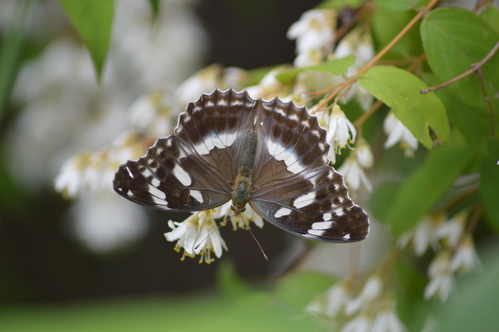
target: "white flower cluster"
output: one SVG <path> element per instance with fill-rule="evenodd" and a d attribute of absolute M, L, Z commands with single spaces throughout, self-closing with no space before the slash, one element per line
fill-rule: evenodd
<path fill-rule="evenodd" d="M 402 235 L 399 240 L 399 246 L 404 247 L 411 241 L 416 255 L 420 256 L 424 254 L 430 246 L 434 249 L 436 255 L 430 264 L 427 273 L 430 280 L 426 287 L 424 295 L 425 299 L 433 297 L 441 298 L 442 303 L 446 301 L 455 289 L 455 283 L 454 272 L 467 273 L 481 268 L 481 262 L 476 252 L 472 235 L 464 232 L 467 216 L 467 212 L 461 212 L 446 221 L 445 215 L 439 214 L 430 215 L 419 222 L 415 229 L 408 232 Z"/>
<path fill-rule="evenodd" d="M 264 220 L 247 204 L 246 210 L 240 214 L 235 214 L 231 207 L 231 201 L 216 209 L 206 211 L 196 212 L 183 222 L 177 222 L 169 221 L 169 226 L 173 230 L 165 234 L 166 239 L 171 242 L 177 241 L 175 250 L 179 252 L 183 249 L 182 261 L 187 256 L 193 258 L 200 254 L 199 263 L 205 263 L 209 264 L 215 260 L 210 253 L 214 253 L 217 258 L 220 258 L 225 248 L 226 252 L 228 249 L 220 233 L 215 220 L 218 219 L 223 219 L 222 226 L 230 219 L 234 230 L 241 229 L 249 230 L 251 222 L 262 229 Z"/>
<path fill-rule="evenodd" d="M 79 41 L 54 37 L 38 57 L 26 62 L 20 70 L 13 92 L 13 101 L 22 111 L 8 133 L 6 147 L 12 175 L 29 189 L 38 190 L 51 182 L 60 170 L 55 182 L 55 188 L 74 200 L 69 227 L 80 241 L 91 250 L 98 252 L 108 251 L 124 242 L 128 243 L 143 236 L 148 224 L 141 207 L 130 204 L 112 192 L 112 178 L 119 164 L 142 155 L 147 147 L 154 142 L 143 133 L 167 135 L 175 123 L 178 110 L 164 106 L 168 98 L 156 94 L 136 107 L 137 113 L 131 114 L 129 124 L 124 113 L 133 100 L 144 93 L 160 87 L 177 86 L 193 68 L 199 65 L 206 45 L 204 33 L 192 15 L 191 3 L 163 1 L 156 17 L 148 0 L 116 0 L 110 46 L 100 84 L 97 80 L 89 53 Z M 56 36 L 70 36 L 75 34 L 63 31 L 71 29 L 57 3 L 49 1 L 46 5 L 33 5 L 34 17 L 46 18 L 29 33 L 36 35 L 43 34 L 45 40 L 52 33 Z M 118 211 L 95 220 L 96 212 L 105 210 L 103 204 L 115 207 Z M 49 30 L 48 17 L 52 23 L 57 22 L 57 31 Z M 89 200 L 87 193 L 100 198 Z M 190 42 L 178 43 L 179 38 Z M 129 211 L 125 215 L 119 211 Z"/>
<path fill-rule="evenodd" d="M 386 332 L 384 331 L 399 332 L 408 331 L 396 314 L 395 309 L 396 304 L 394 297 L 384 285 L 382 279 L 377 275 L 372 275 L 366 281 L 358 295 L 354 296 L 353 288 L 348 281 L 343 281 L 334 285 L 308 305 L 305 310 L 311 314 L 325 318 L 332 324 L 335 330 L 346 332 L 369 331 Z"/>

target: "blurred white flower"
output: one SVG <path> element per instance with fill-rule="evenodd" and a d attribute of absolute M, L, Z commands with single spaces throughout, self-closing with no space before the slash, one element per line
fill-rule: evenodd
<path fill-rule="evenodd" d="M 89 53 L 81 43 L 66 39 L 51 41 L 38 57 L 24 64 L 20 71 L 13 92 L 13 100 L 22 110 L 9 130 L 6 140 L 8 158 L 12 175 L 28 188 L 35 190 L 45 186 L 52 181 L 63 163 L 67 160 L 55 182 L 56 188 L 72 197 L 83 194 L 86 190 L 110 192 L 113 175 L 120 163 L 137 158 L 136 151 L 146 151 L 143 146 L 135 148 L 114 142 L 108 147 L 101 147 L 116 139 L 128 126 L 125 111 L 133 100 L 147 91 L 164 87 L 174 87 L 199 65 L 206 46 L 205 36 L 193 14 L 191 1 L 162 0 L 155 18 L 148 0 L 116 0 L 110 47 L 100 84 L 98 84 Z M 151 113 L 131 118 L 136 128 L 156 134 L 169 131 L 169 121 L 151 121 Z M 85 209 L 73 209 L 82 216 L 75 216 L 80 226 L 72 228 L 78 232 L 86 229 L 81 223 L 88 222 L 88 228 L 96 229 L 87 216 L 92 216 L 92 202 L 96 202 L 95 210 L 100 209 L 99 202 L 87 200 Z M 52 20 L 67 22 L 61 9 L 52 13 Z M 119 247 L 118 242 L 110 238 L 110 246 L 99 246 L 111 250 L 113 246 Z M 126 210 L 129 203 L 117 196 L 123 206 L 116 209 Z M 75 234 L 84 241 L 91 238 L 83 234 Z M 61 27 L 56 36 L 67 35 Z M 153 116 L 161 118 L 161 111 Z M 126 241 L 131 241 L 132 233 L 129 238 L 123 237 Z M 94 152 L 75 153 L 81 150 Z M 81 205 L 77 198 L 74 204 Z M 97 247 L 89 243 L 90 248 Z M 137 239 L 141 236 L 137 231 Z"/>
<path fill-rule="evenodd" d="M 152 137 L 164 137 L 172 134 L 173 130 L 173 127 L 176 123 L 178 115 L 182 112 L 185 105 L 181 105 L 176 95 L 168 90 L 157 90 L 140 97 L 131 105 L 128 111 L 129 113 L 129 120 L 132 126 L 138 130 L 147 134 Z"/>
<path fill-rule="evenodd" d="M 93 252 L 104 253 L 123 247 L 144 237 L 149 229 L 149 224 L 144 209 L 137 205 L 128 203 L 119 196 L 109 191 L 105 192 L 98 192 L 86 193 L 82 195 L 75 201 L 68 214 L 70 227 L 75 236 L 82 244 Z"/>
<path fill-rule="evenodd" d="M 371 332 L 404 332 L 408 330 L 400 320 L 396 314 L 393 307 L 390 309 L 384 309 L 380 311 L 382 312 L 377 313 L 376 317 L 374 320 L 371 330 Z"/>
<path fill-rule="evenodd" d="M 477 253 L 475 247 L 473 239 L 471 235 L 467 235 L 457 248 L 451 259 L 450 267 L 452 271 L 459 271 L 460 273 L 464 273 L 469 272 L 475 270 L 480 270 L 482 266 L 481 262 Z"/>
<path fill-rule="evenodd" d="M 62 166 L 61 170 L 54 182 L 56 191 L 63 193 L 68 198 L 77 198 L 78 195 L 86 191 L 98 192 L 101 191 L 107 191 L 112 192 L 112 181 L 117 168 L 128 160 L 137 158 L 144 154 L 146 147 L 139 134 L 132 133 L 123 133 L 109 146 L 98 151 L 92 152 L 87 151 L 76 154 Z"/>
<path fill-rule="evenodd" d="M 414 155 L 414 151 L 418 148 L 418 140 L 414 136 L 402 123 L 395 115 L 391 110 L 387 115 L 384 122 L 384 130 L 388 137 L 384 145 L 384 148 L 387 149 L 399 142 L 400 148 L 404 149 L 406 157 L 410 157 Z"/>
<path fill-rule="evenodd" d="M 353 319 L 347 322 L 343 327 L 341 331 L 344 332 L 369 332 L 371 331 L 373 322 L 371 317 L 367 315 L 361 315 L 357 316 Z"/>
<path fill-rule="evenodd" d="M 233 201 L 230 201 L 215 209 L 214 218 L 224 218 L 224 220 L 230 220 L 232 224 L 234 230 L 241 229 L 247 229 L 251 228 L 250 223 L 254 222 L 257 227 L 262 228 L 264 225 L 263 219 L 253 210 L 249 204 L 246 205 L 246 210 L 237 216 L 231 207 Z"/>
<path fill-rule="evenodd" d="M 219 259 L 223 253 L 223 249 L 228 250 L 224 241 L 221 236 L 217 226 L 214 220 L 215 219 L 212 210 L 195 212 L 189 218 L 182 222 L 174 222 L 170 220 L 168 224 L 173 231 L 165 233 L 165 238 L 171 242 L 178 241 L 174 249 L 179 252 L 183 249 L 184 251 L 181 260 L 184 260 L 186 256 L 194 258 L 197 255 L 201 255 L 199 263 L 206 262 L 208 265 L 216 259 L 211 257 L 212 252 Z"/>
<path fill-rule="evenodd" d="M 337 12 L 333 10 L 310 10 L 301 15 L 300 20 L 292 24 L 288 31 L 287 36 L 290 39 L 296 39 L 296 52 L 298 56 L 295 61 L 295 66 L 299 66 L 315 64 L 315 60 L 319 57 L 323 58 L 326 55 L 331 52 L 335 37 L 336 31 Z M 307 60 L 313 60 L 310 62 Z"/>
<path fill-rule="evenodd" d="M 332 111 L 331 115 L 328 117 L 330 118 L 327 130 L 326 141 L 330 144 L 331 148 L 328 156 L 332 163 L 334 163 L 336 159 L 336 154 L 341 154 L 341 149 L 354 143 L 356 138 L 356 130 L 352 123 L 348 119 L 345 114 L 338 105 L 334 105 Z"/>
<path fill-rule="evenodd" d="M 373 166 L 374 162 L 374 158 L 372 152 L 370 144 L 362 137 L 356 143 L 354 152 L 355 152 L 357 159 L 360 165 L 365 169 L 369 169 Z"/>
<path fill-rule="evenodd" d="M 323 315 L 331 318 L 335 318 L 340 312 L 347 302 L 349 298 L 349 293 L 346 286 L 346 283 L 342 282 L 336 284 L 331 287 L 325 292 L 314 299 L 304 310 L 311 314 L 320 316 Z"/>
<path fill-rule="evenodd" d="M 383 289 L 383 285 L 381 280 L 377 274 L 368 278 L 363 287 L 359 295 L 355 298 L 347 302 L 345 308 L 345 312 L 347 315 L 351 315 L 366 307 L 371 305 L 377 301 L 380 297 L 382 293 Z"/>
<path fill-rule="evenodd" d="M 433 214 L 426 216 L 421 220 L 420 220 L 414 229 L 407 232 L 400 237 L 398 242 L 399 246 L 403 248 L 407 245 L 410 240 L 412 240 L 413 249 L 416 255 L 420 256 L 424 254 L 429 246 L 431 245 L 435 248 L 439 247 L 438 246 L 438 238 L 436 232 L 437 228 L 445 221 L 445 215 L 441 214 Z"/>
<path fill-rule="evenodd" d="M 453 248 L 457 245 L 459 240 L 460 240 L 463 233 L 465 224 L 467 217 L 467 211 L 462 211 L 454 216 L 450 219 L 444 223 L 440 224 L 436 231 L 436 234 L 439 239 L 443 239 L 447 241 L 449 247 Z"/>
<path fill-rule="evenodd" d="M 450 295 L 455 288 L 455 281 L 453 276 L 450 262 L 451 256 L 450 252 L 447 250 L 442 250 L 432 261 L 428 269 L 428 276 L 430 280 L 425 289 L 424 296 L 426 300 L 434 296 L 439 297 L 443 303 L 448 299 Z"/>
<path fill-rule="evenodd" d="M 276 76 L 286 68 L 282 67 L 278 67 L 268 72 L 260 81 L 257 85 L 252 86 L 245 88 L 248 93 L 250 97 L 257 99 L 258 98 L 262 98 L 267 100 L 271 100 L 275 97 L 279 97 L 283 101 L 290 101 L 291 99 L 289 96 L 290 90 L 286 87 L 278 80 L 277 80 Z"/>
<path fill-rule="evenodd" d="M 361 185 L 365 187 L 368 192 L 372 191 L 372 187 L 371 183 L 360 164 L 355 153 L 350 153 L 350 154 L 337 171 L 342 175 L 346 184 L 354 191 L 359 189 Z"/>
<path fill-rule="evenodd" d="M 347 70 L 346 77 L 352 77 L 370 61 L 374 56 L 374 48 L 372 38 L 370 34 L 364 32 L 360 29 L 356 28 L 351 31 L 341 39 L 334 51 L 334 58 L 342 58 L 351 55 L 355 55 L 355 63 Z M 363 110 L 366 111 L 371 107 L 374 99 L 373 95 L 356 83 L 351 86 L 345 101 L 348 101 L 355 97 L 357 101 Z M 337 76 L 336 84 L 344 81 L 344 78 Z"/>

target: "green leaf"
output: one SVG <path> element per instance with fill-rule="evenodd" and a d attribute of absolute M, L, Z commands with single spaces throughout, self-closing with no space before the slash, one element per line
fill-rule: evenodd
<path fill-rule="evenodd" d="M 274 294 L 278 296 L 282 300 L 297 311 L 300 311 L 314 299 L 318 295 L 323 292 L 334 284 L 334 281 L 331 277 L 324 274 L 312 272 L 293 272 L 295 273 L 290 273 L 279 279 Z"/>
<path fill-rule="evenodd" d="M 479 14 L 480 18 L 487 24 L 498 34 L 499 34 L 499 8 L 496 7 L 492 5 L 489 5 L 488 7 Z"/>
<path fill-rule="evenodd" d="M 347 73 L 348 68 L 354 64 L 355 60 L 355 56 L 351 55 L 339 59 L 333 60 L 323 64 L 286 70 L 278 74 L 276 77 L 281 83 L 287 83 L 291 81 L 300 73 L 308 70 L 329 72 L 335 75 L 343 75 Z"/>
<path fill-rule="evenodd" d="M 499 165 L 497 165 L 499 157 L 499 139 L 495 139 L 488 144 L 489 155 L 483 159 L 481 166 L 481 175 L 480 192 L 491 226 L 497 231 L 499 231 Z"/>
<path fill-rule="evenodd" d="M 153 11 L 154 18 L 155 17 L 156 17 L 159 11 L 159 9 L 160 3 L 159 5 L 159 0 L 149 0 L 149 2 Z"/>
<path fill-rule="evenodd" d="M 87 46 L 92 57 L 98 78 L 100 79 L 106 55 L 108 50 L 113 19 L 114 7 L 114 0 L 59 0 L 62 5 L 72 24 L 79 34 Z"/>
<path fill-rule="evenodd" d="M 404 11 L 421 6 L 430 1 L 428 0 L 374 0 L 375 5 L 380 8 L 396 11 Z"/>
<path fill-rule="evenodd" d="M 445 106 L 453 125 L 457 127 L 470 144 L 478 150 L 485 149 L 485 146 L 490 136 L 490 115 L 479 110 L 476 105 L 474 106 L 463 103 L 456 97 L 450 89 L 438 89 L 435 92 Z M 437 79 L 432 75 L 425 75 L 424 78 L 427 83 L 432 86 L 438 85 Z M 496 117 L 496 122 L 499 122 L 499 117 Z"/>
<path fill-rule="evenodd" d="M 444 194 L 469 163 L 473 161 L 473 150 L 465 143 L 464 139 L 454 134 L 452 140 L 448 143 L 431 151 L 428 155 L 427 159 L 418 171 L 412 174 L 406 182 L 400 189 L 395 198 L 387 217 L 387 221 L 391 226 L 392 231 L 394 235 L 399 236 L 416 225 L 416 224 Z"/>
<path fill-rule="evenodd" d="M 441 83 L 448 81 L 471 69 L 471 65 L 480 61 L 488 54 L 499 39 L 498 35 L 491 29 L 477 16 L 467 10 L 455 8 L 441 8 L 430 12 L 425 18 L 421 26 L 421 34 L 429 65 Z M 487 106 L 476 74 L 472 74 L 444 88 L 450 89 L 459 100 L 488 114 Z M 499 99 L 494 97 L 499 89 L 499 54 L 495 54 L 482 68 L 483 82 L 495 110 L 499 113 Z"/>
<path fill-rule="evenodd" d="M 413 134 L 423 145 L 429 149 L 432 147 L 432 139 L 430 136 L 428 127 L 431 127 L 441 142 L 448 140 L 450 134 L 450 130 L 444 106 L 435 94 L 431 92 L 425 95 L 420 95 L 419 90 L 428 87 L 421 79 L 406 71 L 392 66 L 377 66 L 372 68 L 358 79 L 360 85 L 371 93 L 378 99 L 382 101 L 391 108 L 397 117 Z"/>
<path fill-rule="evenodd" d="M 236 272 L 234 265 L 230 262 L 225 260 L 220 263 L 218 267 L 216 276 L 218 289 L 228 298 L 233 299 L 237 299 L 250 293 L 251 293 L 251 289 L 244 281 L 240 279 Z"/>
<path fill-rule="evenodd" d="M 415 15 L 415 11 L 404 11 L 404 12 L 388 10 L 381 8 L 376 8 L 373 14 L 373 23 L 372 25 L 375 38 L 381 48 L 385 46 L 412 20 Z M 408 54 L 409 55 L 417 56 L 423 52 L 423 49 L 419 32 L 419 22 L 395 45 L 384 58 L 393 58 L 395 54 L 400 59 L 406 59 Z"/>
<path fill-rule="evenodd" d="M 369 199 L 368 203 L 370 214 L 378 220 L 386 220 L 391 206 L 397 194 L 400 187 L 399 183 L 392 182 L 384 183 L 373 192 Z"/>
<path fill-rule="evenodd" d="M 338 9 L 336 10 L 347 8 L 352 8 L 356 9 L 364 4 L 364 0 L 325 0 L 325 1 L 321 3 L 314 8 L 319 9 Z"/>
<path fill-rule="evenodd" d="M 15 3 L 16 8 L 13 19 L 10 25 L 2 35 L 2 38 L 0 50 L 0 119 L 1 121 L 7 108 L 4 106 L 7 104 L 16 76 L 19 67 L 20 57 L 27 28 L 29 24 L 33 6 L 33 1 L 29 0 L 19 1 Z"/>
<path fill-rule="evenodd" d="M 424 275 L 419 271 L 402 259 L 397 259 L 394 271 L 397 284 L 397 290 L 396 294 L 397 298 L 397 311 L 400 318 L 409 329 L 411 331 L 419 331 L 423 330 L 423 325 L 429 309 L 423 297 L 424 291 L 427 281 Z"/>

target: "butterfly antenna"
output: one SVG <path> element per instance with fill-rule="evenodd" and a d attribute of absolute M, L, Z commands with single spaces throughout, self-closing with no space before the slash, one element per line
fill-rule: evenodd
<path fill-rule="evenodd" d="M 213 230 L 201 241 L 194 247 L 194 248 L 196 251 L 198 247 L 209 237 L 215 232 L 219 230 L 223 225 L 224 227 L 226 223 L 225 221 L 219 224 L 217 228 Z"/>
<path fill-rule="evenodd" d="M 249 232 L 257 244 L 262 253 L 262 254 L 267 262 L 269 262 L 268 256 L 265 253 L 262 247 L 257 239 L 251 230 L 249 226 L 249 223 L 246 222 L 243 215 L 241 215 L 241 220 L 243 221 Z"/>

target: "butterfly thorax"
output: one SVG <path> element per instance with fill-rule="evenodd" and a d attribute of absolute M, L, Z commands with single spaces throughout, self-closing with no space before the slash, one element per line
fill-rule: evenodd
<path fill-rule="evenodd" d="M 232 187 L 233 190 L 232 195 L 232 209 L 237 213 L 243 212 L 248 201 L 249 201 L 253 187 L 251 177 L 253 169 L 257 144 L 257 136 L 255 130 L 251 129 L 245 136 L 242 146 L 242 152 L 241 157 L 238 163 L 238 173 L 236 178 Z"/>

